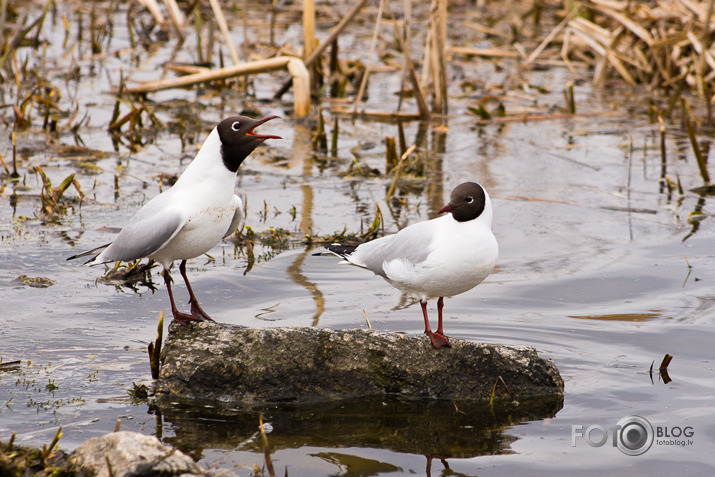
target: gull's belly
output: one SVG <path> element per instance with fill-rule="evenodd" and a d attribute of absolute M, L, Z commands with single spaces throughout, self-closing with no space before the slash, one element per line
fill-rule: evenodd
<path fill-rule="evenodd" d="M 493 234 L 489 233 L 481 236 L 479 241 L 467 240 L 452 240 L 452 246 L 443 247 L 432 253 L 423 263 L 413 264 L 403 260 L 395 260 L 384 265 L 387 278 L 394 286 L 421 299 L 458 295 L 472 289 L 484 280 L 492 271 L 496 263 L 498 255 L 498 247 Z"/>
<path fill-rule="evenodd" d="M 183 260 L 196 257 L 207 252 L 220 241 L 229 228 L 235 211 L 235 207 L 210 207 L 191 217 L 181 231 L 163 248 L 150 257 L 162 263 L 179 259 Z"/>
<path fill-rule="evenodd" d="M 476 261 L 462 261 L 448 272 L 440 268 L 427 266 L 417 267 L 411 267 L 407 264 L 393 263 L 386 267 L 388 279 L 393 285 L 404 291 L 417 296 L 422 299 L 457 295 L 465 292 L 473 288 L 484 280 L 491 272 L 496 262 L 496 258 L 492 259 Z"/>

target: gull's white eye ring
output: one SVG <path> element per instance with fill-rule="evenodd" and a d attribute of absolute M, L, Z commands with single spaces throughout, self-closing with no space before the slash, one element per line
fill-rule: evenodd
<path fill-rule="evenodd" d="M 231 128 L 233 131 L 237 131 L 240 129 L 241 125 L 239 121 L 236 121 L 232 123 Z"/>
<path fill-rule="evenodd" d="M 472 196 L 468 196 L 466 199 L 466 202 L 470 204 L 474 201 L 474 198 Z"/>

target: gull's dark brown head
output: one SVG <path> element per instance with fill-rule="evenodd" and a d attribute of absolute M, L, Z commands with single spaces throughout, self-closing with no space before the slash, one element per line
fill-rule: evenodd
<path fill-rule="evenodd" d="M 454 219 L 460 222 L 464 222 L 475 219 L 481 215 L 484 210 L 486 203 L 486 196 L 482 186 L 474 182 L 465 182 L 454 188 L 451 194 L 449 203 L 440 209 L 439 213 L 447 212 L 451 212 Z"/>
<path fill-rule="evenodd" d="M 217 125 L 217 129 L 221 142 L 221 153 L 224 165 L 232 172 L 236 172 L 241 164 L 245 159 L 255 148 L 268 139 L 283 139 L 279 136 L 271 135 L 264 135 L 256 133 L 255 129 L 269 120 L 277 118 L 279 116 L 269 116 L 258 120 L 243 116 L 233 116 L 223 120 Z"/>

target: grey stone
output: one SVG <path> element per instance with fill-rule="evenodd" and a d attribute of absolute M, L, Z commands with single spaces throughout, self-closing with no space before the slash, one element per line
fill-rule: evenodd
<path fill-rule="evenodd" d="M 335 330 L 316 328 L 283 328 L 253 329 L 240 326 L 203 322 L 182 326 L 171 324 L 162 354 L 162 367 L 156 390 L 159 400 L 172 397 L 246 404 L 311 402 L 379 395 L 395 395 L 404 397 L 472 401 L 489 400 L 500 376 L 508 388 L 507 393 L 500 381 L 496 388 L 495 399 L 523 399 L 544 396 L 563 396 L 564 383 L 554 363 L 538 356 L 534 348 L 486 344 L 452 339 L 450 348 L 433 349 L 427 336 L 412 337 L 375 330 Z"/>
<path fill-rule="evenodd" d="M 75 450 L 70 459 L 75 466 L 78 475 L 90 477 L 146 477 L 160 475 L 164 477 L 177 476 L 203 476 L 210 475 L 188 456 L 173 447 L 163 444 L 155 437 L 132 432 L 121 431 L 87 440 Z"/>

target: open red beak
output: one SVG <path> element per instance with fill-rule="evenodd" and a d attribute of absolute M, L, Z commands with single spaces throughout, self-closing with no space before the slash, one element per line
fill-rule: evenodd
<path fill-rule="evenodd" d="M 245 135 L 259 138 L 264 139 L 282 139 L 282 137 L 274 135 L 267 135 L 255 134 L 254 129 L 272 119 L 279 118 L 278 116 L 272 115 L 274 116 L 269 116 L 262 119 L 254 126 L 247 131 Z"/>

